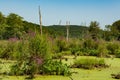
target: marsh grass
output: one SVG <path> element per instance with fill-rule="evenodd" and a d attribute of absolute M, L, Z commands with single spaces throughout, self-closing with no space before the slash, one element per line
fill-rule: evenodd
<path fill-rule="evenodd" d="M 79 59 L 75 60 L 73 65 L 70 67 L 74 68 L 78 68 L 89 69 L 100 68 L 104 68 L 108 67 L 108 64 L 107 66 L 104 60 L 105 59 L 96 59 L 98 58 L 94 59 L 90 58 L 86 58 L 84 59 Z"/>

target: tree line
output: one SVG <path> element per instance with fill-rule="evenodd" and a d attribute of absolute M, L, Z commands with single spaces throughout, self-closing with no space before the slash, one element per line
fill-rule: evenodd
<path fill-rule="evenodd" d="M 30 22 L 24 20 L 23 17 L 20 16 L 14 13 L 10 13 L 10 14 L 6 16 L 1 12 L 0 13 L 0 39 L 2 40 L 6 39 L 15 38 L 19 39 L 23 37 L 23 35 L 32 34 L 34 34 L 38 32 L 40 33 L 40 29 L 39 25 L 34 23 Z M 88 26 L 71 25 L 69 25 L 70 30 L 69 33 L 70 37 L 73 38 L 73 37 L 76 38 L 85 39 L 83 38 L 89 37 L 95 40 L 99 39 L 103 39 L 107 41 L 114 40 L 120 40 L 120 20 L 116 21 L 110 25 L 106 25 L 104 30 L 102 29 L 100 29 L 99 23 L 96 21 L 91 21 L 90 25 Z M 49 35 L 53 37 L 59 37 L 57 36 L 62 37 L 60 36 L 65 37 L 66 35 L 66 25 L 51 25 L 49 26 L 43 26 L 43 34 L 45 34 Z"/>

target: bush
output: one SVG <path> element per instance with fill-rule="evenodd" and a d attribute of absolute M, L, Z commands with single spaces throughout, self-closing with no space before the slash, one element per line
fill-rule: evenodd
<path fill-rule="evenodd" d="M 112 43 L 108 43 L 107 48 L 109 52 L 109 54 L 115 54 L 115 52 L 118 48 L 119 50 L 119 44 L 114 42 L 110 42 Z"/>
<path fill-rule="evenodd" d="M 66 41 L 61 39 L 57 39 L 55 43 L 56 44 L 55 47 L 55 52 L 57 53 L 68 50 L 67 42 Z"/>
<path fill-rule="evenodd" d="M 71 66 L 74 68 L 78 68 L 89 69 L 100 68 L 104 67 L 103 68 L 108 66 L 106 65 L 104 59 L 91 59 L 93 58 L 89 59 L 91 58 L 87 58 L 85 59 L 81 59 L 75 60 L 74 64 Z"/>
<path fill-rule="evenodd" d="M 29 62 L 29 61 L 24 61 L 22 63 L 21 62 L 18 63 L 18 62 L 16 64 L 12 66 L 11 69 L 10 75 L 30 75 L 36 71 L 34 70 L 35 68 L 34 67 L 36 66 L 33 66 L 34 65 L 33 62 Z M 33 69 L 34 68 L 34 69 Z"/>
<path fill-rule="evenodd" d="M 60 61 L 59 61 L 48 60 L 44 62 L 42 67 L 41 68 L 41 73 L 44 74 L 57 75 L 62 75 L 66 76 L 71 74 L 69 66 L 66 65 L 68 64 L 64 64 Z"/>
<path fill-rule="evenodd" d="M 15 42 L 9 41 L 7 44 L 7 45 L 2 51 L 0 55 L 1 58 L 8 59 L 15 59 L 14 54 L 15 54 L 17 50 L 16 51 L 17 47 L 17 43 Z"/>
<path fill-rule="evenodd" d="M 20 40 L 17 44 L 17 48 L 16 51 L 17 53 L 13 55 L 16 57 L 16 60 L 23 60 L 25 58 L 27 57 L 25 56 L 29 57 L 30 56 L 29 51 L 28 45 L 29 47 L 28 41 L 24 40 Z"/>
<path fill-rule="evenodd" d="M 27 44 L 26 41 L 18 44 L 19 45 L 18 48 L 19 51 L 18 51 L 20 55 L 18 56 L 20 56 L 20 60 L 19 61 L 18 59 L 16 64 L 12 66 L 11 71 L 10 73 L 14 75 L 30 75 L 32 77 L 35 75 L 33 74 L 38 74 L 39 72 L 39 67 L 41 67 L 41 66 L 45 60 L 50 59 L 51 59 L 51 55 L 49 47 L 49 43 L 45 38 L 40 36 L 41 35 L 35 35 L 37 36 L 33 37 L 28 41 L 27 40 Z M 24 49 L 25 46 L 25 44 L 24 47 L 21 46 L 26 43 L 27 45 L 29 45 L 25 47 L 28 47 Z M 25 52 L 25 49 L 29 49 L 27 50 Z"/>
<path fill-rule="evenodd" d="M 41 35 L 36 35 L 36 36 L 31 39 L 30 38 L 29 45 L 29 51 L 30 55 L 34 57 L 35 56 L 36 57 L 40 57 L 44 59 L 50 59 L 51 58 L 51 54 L 50 50 L 51 52 L 49 45 L 49 41 L 46 41 L 48 40 L 44 37 L 39 36 Z"/>
<path fill-rule="evenodd" d="M 1 55 L 3 55 L 3 51 L 4 51 L 6 47 L 5 44 L 0 44 L 0 58 L 4 57 Z"/>
<path fill-rule="evenodd" d="M 63 75 L 69 75 L 70 73 L 69 66 L 66 66 L 68 65 L 62 63 L 62 62 L 51 60 L 51 54 L 49 46 L 49 43 L 46 38 L 39 36 L 41 35 L 36 35 L 36 36 L 32 38 L 26 43 L 28 43 L 27 50 L 28 48 L 27 52 L 28 51 L 26 54 L 23 50 L 25 50 L 20 46 L 25 43 L 23 42 L 24 43 L 19 43 L 18 49 L 20 53 L 23 53 L 24 55 L 21 55 L 21 58 L 24 57 L 23 59 L 17 61 L 11 68 L 10 74 L 13 75 L 29 75 L 31 79 L 32 78 L 33 78 L 35 74 L 48 74 Z M 25 54 L 26 56 L 24 56 Z"/>
<path fill-rule="evenodd" d="M 9 41 L 5 44 L 1 46 L 0 47 L 0 58 L 8 59 L 15 60 L 20 60 L 24 58 L 26 56 L 28 56 L 28 42 L 26 41 L 19 40 L 15 41 Z"/>
<path fill-rule="evenodd" d="M 80 47 L 78 43 L 72 43 L 74 42 L 70 43 L 69 47 L 72 55 L 76 55 L 76 54 L 80 49 L 79 50 Z"/>
<path fill-rule="evenodd" d="M 115 52 L 115 56 L 118 58 L 120 58 L 120 49 L 117 49 Z"/>
<path fill-rule="evenodd" d="M 100 57 L 107 57 L 108 56 L 108 52 L 109 52 L 106 47 L 106 44 L 105 43 L 101 43 L 100 45 L 99 43 L 98 52 L 97 56 Z"/>
<path fill-rule="evenodd" d="M 83 42 L 83 47 L 79 50 L 85 54 L 82 55 L 91 56 L 97 56 L 99 51 L 98 52 L 99 43 L 98 42 L 93 40 L 94 39 L 88 39 Z"/>
<path fill-rule="evenodd" d="M 90 56 L 97 56 L 98 54 L 98 50 L 96 49 L 90 49 L 92 50 L 88 50 L 89 57 Z"/>
<path fill-rule="evenodd" d="M 61 59 L 63 55 L 62 53 L 55 53 L 52 57 L 52 59 Z"/>
<path fill-rule="evenodd" d="M 96 49 L 87 49 L 83 48 L 81 49 L 82 55 L 87 56 L 97 56 L 98 54 L 98 50 Z"/>
<path fill-rule="evenodd" d="M 84 48 L 89 49 L 97 49 L 98 47 L 98 43 L 95 41 L 91 39 L 88 39 L 84 41 L 83 46 Z"/>
<path fill-rule="evenodd" d="M 111 74 L 112 78 L 116 79 L 120 79 L 120 73 L 116 74 Z"/>
<path fill-rule="evenodd" d="M 68 64 L 63 64 L 62 62 L 58 61 L 54 61 L 50 59 L 51 60 L 47 60 L 43 62 L 40 64 L 36 64 L 36 61 L 26 60 L 28 61 L 22 61 L 22 63 L 17 63 L 11 67 L 11 70 L 10 75 L 27 75 L 34 76 L 34 74 L 50 75 L 62 75 L 67 76 L 71 74 L 69 66 L 66 65 Z"/>

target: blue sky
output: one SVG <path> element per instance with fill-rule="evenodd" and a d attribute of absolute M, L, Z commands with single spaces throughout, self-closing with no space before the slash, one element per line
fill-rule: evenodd
<path fill-rule="evenodd" d="M 38 12 L 38 8 L 39 4 L 41 6 L 41 10 L 43 19 L 43 25 L 50 25 L 59 24 L 60 19 L 61 20 L 63 25 L 64 25 L 66 21 L 71 21 L 69 22 L 73 25 L 90 25 L 88 24 L 92 21 L 98 21 L 100 23 L 100 27 L 103 28 L 107 24 L 111 24 L 115 21 L 120 19 L 120 0 L 0 0 L 0 10 L 3 14 L 8 15 L 10 13 L 14 13 L 18 14 L 24 18 L 24 20 L 26 20 L 30 22 L 39 23 Z"/>

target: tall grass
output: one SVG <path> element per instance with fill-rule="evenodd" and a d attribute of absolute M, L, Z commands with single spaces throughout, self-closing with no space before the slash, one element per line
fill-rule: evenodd
<path fill-rule="evenodd" d="M 105 63 L 104 59 L 96 59 L 88 58 L 84 58 L 86 59 L 81 59 L 75 60 L 73 65 L 72 66 L 72 67 L 77 68 L 90 69 L 98 68 L 107 67 L 107 65 Z"/>

